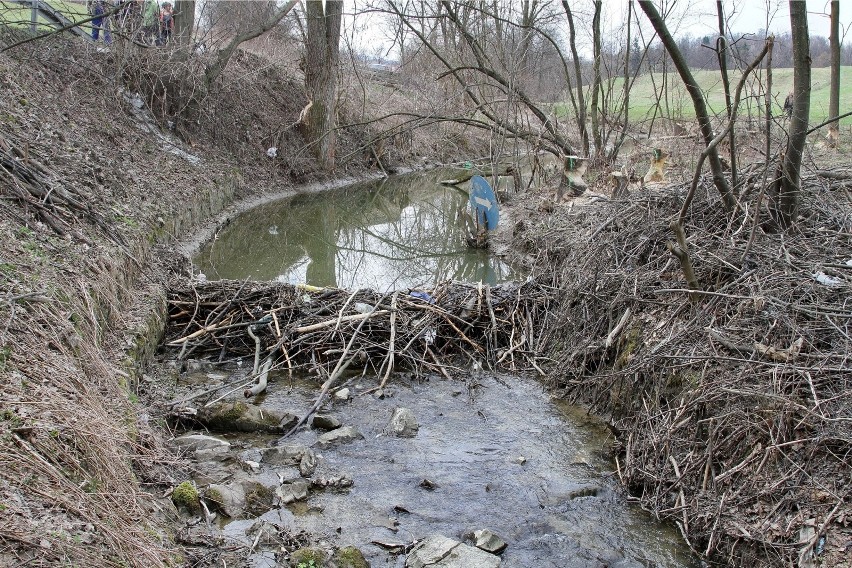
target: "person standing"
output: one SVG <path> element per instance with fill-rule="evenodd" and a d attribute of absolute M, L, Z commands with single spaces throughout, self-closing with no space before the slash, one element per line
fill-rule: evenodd
<path fill-rule="evenodd" d="M 160 37 L 163 44 L 167 43 L 171 37 L 174 27 L 174 14 L 172 4 L 168 2 L 163 3 L 160 18 Z"/>
<path fill-rule="evenodd" d="M 103 40 L 106 45 L 110 45 L 112 41 L 110 30 L 109 18 L 104 0 L 95 0 L 91 7 L 92 15 L 96 17 L 92 20 L 92 40 L 96 42 L 99 40 L 100 31 L 103 30 Z"/>
<path fill-rule="evenodd" d="M 159 38 L 160 12 L 159 5 L 157 0 L 145 0 L 142 17 L 142 22 L 143 38 L 145 43 L 152 44 L 159 43 Z"/>

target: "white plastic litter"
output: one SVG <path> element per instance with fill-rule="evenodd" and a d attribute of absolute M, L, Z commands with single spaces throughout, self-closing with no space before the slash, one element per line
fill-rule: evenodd
<path fill-rule="evenodd" d="M 277 147 L 270 147 L 266 152 L 266 153 L 269 158 L 273 158 L 277 157 Z"/>
<path fill-rule="evenodd" d="M 836 287 L 842 285 L 843 281 L 839 278 L 834 277 L 827 275 L 820 270 L 812 275 L 815 280 L 821 284 L 830 287 Z"/>

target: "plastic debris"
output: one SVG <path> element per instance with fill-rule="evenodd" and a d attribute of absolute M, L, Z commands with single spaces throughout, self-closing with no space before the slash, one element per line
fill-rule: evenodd
<path fill-rule="evenodd" d="M 430 304 L 435 304 L 435 300 L 432 296 L 425 292 L 417 290 L 412 290 L 409 292 L 409 296 L 422 300 Z"/>
<path fill-rule="evenodd" d="M 273 158 L 277 157 L 277 147 L 270 147 L 266 152 L 266 153 L 269 158 Z"/>
<path fill-rule="evenodd" d="M 821 284 L 830 287 L 836 287 L 842 285 L 843 281 L 842 279 L 834 277 L 827 275 L 820 270 L 812 275 L 815 280 Z"/>

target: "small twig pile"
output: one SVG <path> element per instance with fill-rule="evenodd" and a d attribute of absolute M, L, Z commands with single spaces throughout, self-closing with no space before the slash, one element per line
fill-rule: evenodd
<path fill-rule="evenodd" d="M 621 435 L 617 467 L 623 481 L 638 491 L 644 505 L 661 517 L 675 520 L 692 548 L 730 565 L 785 565 L 825 555 L 826 561 L 843 556 L 849 539 L 848 522 L 852 517 L 852 467 L 852 213 L 848 193 L 852 180 L 850 168 L 836 168 L 829 177 L 816 172 L 806 177 L 801 216 L 796 233 L 763 231 L 759 223 L 752 241 L 755 195 L 733 219 L 725 214 L 711 185 L 705 182 L 683 225 L 700 291 L 690 290 L 679 263 L 666 248 L 674 238 L 670 228 L 686 192 L 685 184 L 592 208 L 561 209 L 543 223 L 521 223 L 521 237 L 529 253 L 539 255 L 546 271 L 557 265 L 565 295 L 558 325 L 564 334 L 549 345 L 562 365 L 550 378 L 573 399 L 588 404 L 594 412 L 608 416 Z M 757 223 L 770 218 L 764 209 Z"/>
<path fill-rule="evenodd" d="M 339 364 L 343 355 L 358 367 L 372 368 L 384 385 L 394 367 L 451 375 L 455 365 L 525 371 L 539 368 L 535 355 L 546 338 L 542 333 L 553 293 L 548 288 L 536 282 L 495 286 L 446 283 L 429 292 L 398 292 L 382 295 L 370 290 L 311 289 L 285 284 L 263 284 L 232 281 L 218 281 L 204 284 L 184 284 L 172 292 L 169 299 L 169 323 L 165 343 L 182 358 L 195 357 L 220 361 L 245 357 L 275 356 L 281 369 L 319 372 L 328 377 Z"/>
<path fill-rule="evenodd" d="M 0 136 L 0 187 L 4 188 L 1 193 L 7 193 L 20 202 L 24 211 L 33 209 L 41 220 L 59 235 L 72 234 L 75 238 L 90 245 L 93 243 L 74 226 L 74 222 L 78 217 L 90 220 L 115 242 L 124 244 L 122 237 L 112 229 L 103 217 L 96 212 L 76 188 L 59 183 L 60 176 L 45 165 L 25 145 L 23 150 L 8 138 Z"/>

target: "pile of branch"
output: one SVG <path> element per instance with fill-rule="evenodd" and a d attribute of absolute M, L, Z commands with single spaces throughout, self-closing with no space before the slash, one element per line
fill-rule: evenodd
<path fill-rule="evenodd" d="M 669 224 L 676 218 L 688 186 L 676 185 L 590 208 L 560 208 L 542 223 L 524 222 L 520 238 L 528 254 L 542 259 L 543 271 L 558 266 L 560 288 L 566 291 L 556 321 L 563 335 L 547 347 L 561 364 L 550 380 L 571 399 L 589 405 L 593 411 L 608 417 L 621 435 L 617 469 L 624 483 L 638 490 L 643 506 L 677 523 L 692 548 L 728 565 L 806 566 L 822 557 L 829 566 L 852 540 L 852 477 L 852 208 L 848 199 L 849 168 L 837 168 L 830 178 L 816 171 L 806 177 L 800 219 L 795 232 L 773 232 L 768 210 L 758 204 L 757 190 L 741 203 L 742 213 L 728 218 L 708 180 L 704 181 L 684 223 L 684 245 L 695 274 L 696 286 L 690 288 L 679 261 L 670 251 L 675 239 Z"/>
<path fill-rule="evenodd" d="M 58 235 L 72 234 L 77 239 L 89 245 L 93 244 L 74 225 L 74 219 L 79 218 L 87 219 L 96 225 L 109 237 L 117 243 L 124 244 L 123 239 L 110 226 L 102 216 L 93 209 L 84 196 L 80 195 L 79 190 L 59 182 L 60 176 L 45 165 L 32 153 L 27 144 L 22 151 L 20 145 L 1 135 L 0 137 L 0 192 L 8 194 L 20 204 L 24 211 L 33 210 L 39 219 L 49 226 Z"/>
<path fill-rule="evenodd" d="M 202 284 L 185 282 L 172 290 L 169 297 L 169 319 L 165 344 L 182 359 L 192 357 L 221 362 L 241 358 L 254 358 L 257 369 L 259 360 L 273 356 L 276 365 L 289 371 L 312 371 L 328 377 L 343 362 L 373 369 L 384 385 L 395 367 L 451 376 L 456 369 L 473 367 L 519 371 L 539 369 L 535 355 L 546 338 L 543 334 L 553 291 L 536 281 L 496 286 L 444 283 L 427 292 L 401 291 L 383 295 L 370 290 L 317 289 L 286 284 L 217 281 Z"/>

